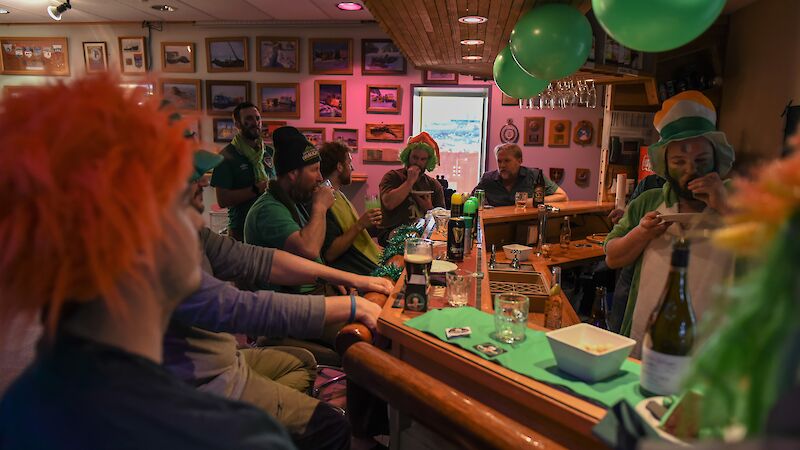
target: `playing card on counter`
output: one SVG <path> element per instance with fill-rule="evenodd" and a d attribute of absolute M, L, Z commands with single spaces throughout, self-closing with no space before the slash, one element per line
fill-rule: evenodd
<path fill-rule="evenodd" d="M 498 347 L 494 344 L 490 342 L 485 343 L 476 345 L 473 348 L 490 358 L 498 356 L 506 352 L 506 350 Z"/>
<path fill-rule="evenodd" d="M 451 339 L 459 337 L 467 337 L 471 335 L 471 327 L 456 327 L 454 328 L 446 328 L 446 335 L 447 339 Z"/>

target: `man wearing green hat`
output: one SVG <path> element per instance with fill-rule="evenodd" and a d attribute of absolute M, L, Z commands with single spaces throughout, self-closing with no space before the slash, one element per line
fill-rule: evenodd
<path fill-rule="evenodd" d="M 716 130 L 716 112 L 712 103 L 698 91 L 686 91 L 667 100 L 655 117 L 654 124 L 662 139 L 647 149 L 655 173 L 667 180 L 663 188 L 649 190 L 631 202 L 625 214 L 609 234 L 605 242 L 606 262 L 611 269 L 635 263 L 635 272 L 620 332 L 638 340 L 632 356 L 640 358 L 641 346 L 649 316 L 653 311 L 665 286 L 670 266 L 671 247 L 674 238 L 706 228 L 728 210 L 726 183 L 722 179 L 731 169 L 734 159 L 734 152 L 723 133 Z M 697 239 L 692 241 L 687 279 L 696 317 L 700 318 L 713 301 L 712 289 L 732 275 L 733 259 L 727 252 L 713 247 L 708 240 Z M 678 223 L 679 217 L 693 217 L 688 223 Z M 696 213 L 695 216 L 673 216 L 677 213 Z"/>

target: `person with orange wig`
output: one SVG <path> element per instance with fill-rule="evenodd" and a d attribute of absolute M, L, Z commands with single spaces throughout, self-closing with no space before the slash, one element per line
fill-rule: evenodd
<path fill-rule="evenodd" d="M 199 287 L 201 273 L 198 233 L 203 221 L 190 203 L 191 191 L 188 186 L 194 144 L 184 137 L 185 124 L 160 107 L 158 98 L 148 99 L 125 93 L 113 76 L 103 75 L 38 88 L 0 102 L 0 190 L 5 193 L 0 210 L 0 329 L 12 319 L 41 317 L 45 327 L 34 362 L 11 386 L 0 402 L 0 448 L 293 448 L 286 432 L 273 419 L 256 408 L 200 392 L 177 380 L 161 367 L 163 334 L 172 311 L 183 298 Z"/>

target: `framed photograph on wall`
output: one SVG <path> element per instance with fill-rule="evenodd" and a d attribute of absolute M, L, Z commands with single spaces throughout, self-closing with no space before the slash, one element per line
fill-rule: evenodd
<path fill-rule="evenodd" d="M 584 146 L 590 145 L 594 137 L 594 131 L 592 123 L 590 121 L 582 120 L 577 123 L 575 129 L 573 140 L 576 144 Z M 638 155 L 638 146 L 636 149 L 637 157 Z"/>
<path fill-rule="evenodd" d="M 228 115 L 232 113 L 234 109 L 238 104 L 246 101 L 250 101 L 250 81 L 211 80 L 206 80 L 206 93 L 207 113 L 210 115 Z"/>
<path fill-rule="evenodd" d="M 459 82 L 459 76 L 457 73 L 449 72 L 444 72 L 429 70 L 423 70 L 423 84 L 448 84 L 457 85 Z"/>
<path fill-rule="evenodd" d="M 145 46 L 145 37 L 141 36 L 137 37 L 118 37 L 119 45 L 121 70 L 123 74 L 143 74 L 147 72 L 146 61 L 147 63 L 147 50 Z"/>
<path fill-rule="evenodd" d="M 201 94 L 201 80 L 197 79 L 159 79 L 159 90 L 164 99 L 171 102 L 177 109 L 187 111 L 198 111 L 202 109 Z"/>
<path fill-rule="evenodd" d="M 365 126 L 366 130 L 366 141 L 392 142 L 404 142 L 405 138 L 404 133 L 404 124 L 367 123 Z"/>
<path fill-rule="evenodd" d="M 298 83 L 257 83 L 257 90 L 258 104 L 262 117 L 275 118 L 300 118 L 300 91 Z"/>
<path fill-rule="evenodd" d="M 2 37 L 0 41 L 0 45 L 2 53 L 2 73 L 10 75 L 29 75 L 66 76 L 70 75 L 67 37 L 39 37 L 21 38 Z"/>
<path fill-rule="evenodd" d="M 545 117 L 526 117 L 525 120 L 524 139 L 523 144 L 525 146 L 544 146 L 545 124 Z"/>
<path fill-rule="evenodd" d="M 273 141 L 272 134 L 276 129 L 287 125 L 287 121 L 283 121 L 261 120 L 261 133 L 263 141 L 268 144 L 272 144 Z"/>
<path fill-rule="evenodd" d="M 356 129 L 334 128 L 331 140 L 335 142 L 340 141 L 346 145 L 354 152 L 358 150 L 358 130 Z"/>
<path fill-rule="evenodd" d="M 83 49 L 86 73 L 93 73 L 104 72 L 108 70 L 107 46 L 105 42 L 83 42 Z"/>
<path fill-rule="evenodd" d="M 352 67 L 353 63 L 352 57 L 353 53 L 352 48 L 353 40 L 348 38 L 341 38 L 319 39 L 309 39 L 309 74 L 339 74 L 352 75 L 353 71 Z"/>
<path fill-rule="evenodd" d="M 570 146 L 571 120 L 550 120 L 548 132 L 548 146 L 553 147 L 566 147 Z"/>
<path fill-rule="evenodd" d="M 161 42 L 161 48 L 162 72 L 193 73 L 196 71 L 195 44 L 192 42 Z"/>
<path fill-rule="evenodd" d="M 398 47 L 390 39 L 362 39 L 362 75 L 400 75 L 406 73 L 406 59 Z"/>
<path fill-rule="evenodd" d="M 365 149 L 362 153 L 362 163 L 383 164 L 397 164 L 400 162 L 399 157 L 400 149 L 393 149 L 386 148 L 382 149 Z"/>
<path fill-rule="evenodd" d="M 398 85 L 367 85 L 367 100 L 366 113 L 396 114 L 400 114 L 401 98 L 401 87 Z"/>
<path fill-rule="evenodd" d="M 222 142 L 227 143 L 231 141 L 237 132 L 233 118 L 213 118 L 213 138 L 214 142 Z"/>
<path fill-rule="evenodd" d="M 187 131 L 191 133 L 193 137 L 199 140 L 201 139 L 201 119 L 200 115 L 188 114 L 183 115 L 183 119 L 187 125 Z"/>
<path fill-rule="evenodd" d="M 317 147 L 326 141 L 326 132 L 325 128 L 317 127 L 319 128 L 298 128 L 301 134 L 303 134 L 310 143 L 316 147 Z"/>
<path fill-rule="evenodd" d="M 256 37 L 256 70 L 266 72 L 299 72 L 299 57 L 300 39 L 295 37 Z"/>
<path fill-rule="evenodd" d="M 346 83 L 342 80 L 315 80 L 315 122 L 330 123 L 341 123 L 346 122 Z"/>
<path fill-rule="evenodd" d="M 206 48 L 207 71 L 211 73 L 228 72 L 245 72 L 249 71 L 248 55 L 248 37 L 221 37 L 217 38 L 205 38 Z"/>

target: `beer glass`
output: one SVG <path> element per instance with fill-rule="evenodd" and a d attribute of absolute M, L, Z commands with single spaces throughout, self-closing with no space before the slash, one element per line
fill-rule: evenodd
<path fill-rule="evenodd" d="M 466 306 L 468 302 L 468 297 L 470 289 L 472 277 L 472 273 L 462 269 L 457 269 L 446 274 L 446 279 L 448 302 L 449 306 L 457 307 Z"/>
<path fill-rule="evenodd" d="M 406 273 L 406 280 L 407 284 L 427 284 L 429 274 L 432 263 L 432 242 L 428 240 L 417 238 L 410 238 L 405 241 L 405 248 L 404 257 Z"/>
<path fill-rule="evenodd" d="M 515 205 L 517 209 L 525 209 L 526 207 L 527 202 L 528 198 L 528 193 L 526 192 L 516 192 L 515 195 Z"/>
<path fill-rule="evenodd" d="M 491 336 L 496 340 L 507 343 L 522 342 L 525 338 L 525 331 L 527 327 L 527 323 L 529 307 L 529 301 L 528 297 L 517 293 L 502 293 L 496 295 L 494 305 L 495 333 Z"/>

